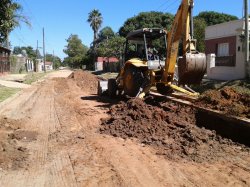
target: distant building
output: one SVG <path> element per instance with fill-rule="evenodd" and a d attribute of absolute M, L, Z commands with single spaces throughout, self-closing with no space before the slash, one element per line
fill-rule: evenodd
<path fill-rule="evenodd" d="M 119 59 L 118 59 L 115 57 L 99 57 L 98 56 L 97 61 L 95 64 L 95 70 L 98 71 L 113 72 L 117 72 L 119 69 Z"/>
<path fill-rule="evenodd" d="M 246 76 L 246 64 L 244 58 L 244 53 L 245 49 L 244 44 L 244 20 L 240 19 L 242 20 L 237 20 L 215 25 L 207 27 L 205 31 L 205 40 L 206 50 L 205 52 L 208 56 L 208 60 L 207 77 L 211 79 L 223 80 L 227 80 L 244 79 Z"/>
<path fill-rule="evenodd" d="M 34 63 L 32 59 L 28 58 L 26 60 L 26 71 L 29 72 L 33 72 L 34 70 Z"/>
<path fill-rule="evenodd" d="M 43 59 L 36 59 L 37 69 L 38 72 L 40 72 L 44 71 L 44 63 Z M 53 69 L 53 62 L 46 61 L 45 63 L 46 71 L 54 70 Z"/>
<path fill-rule="evenodd" d="M 20 73 L 24 71 L 29 72 L 33 72 L 34 70 L 34 63 L 32 59 L 28 58 L 27 54 L 26 53 L 22 53 L 24 54 L 12 55 L 14 59 L 15 63 L 14 61 L 11 65 L 11 72 L 14 73 Z"/>
<path fill-rule="evenodd" d="M 37 72 L 41 72 L 44 71 L 44 66 L 43 59 L 36 59 L 36 68 Z"/>
<path fill-rule="evenodd" d="M 45 64 L 46 70 L 48 71 L 53 70 L 53 62 L 46 61 Z"/>
<path fill-rule="evenodd" d="M 9 73 L 10 71 L 10 52 L 12 52 L 8 49 L 0 46 L 0 75 L 2 75 L 6 73 Z"/>

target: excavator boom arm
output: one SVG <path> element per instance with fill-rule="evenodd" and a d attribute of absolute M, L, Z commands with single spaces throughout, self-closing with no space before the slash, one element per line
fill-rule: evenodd
<path fill-rule="evenodd" d="M 162 82 L 172 82 L 174 75 L 176 62 L 179 49 L 179 44 L 181 39 L 183 39 L 182 43 L 183 53 L 184 54 L 188 51 L 196 51 L 194 42 L 192 42 L 191 32 L 190 22 L 191 24 L 191 14 L 193 6 L 193 0 L 182 0 L 182 2 L 175 16 L 174 21 L 172 25 L 171 31 L 168 34 L 167 43 L 168 41 L 166 58 L 165 65 L 165 69 L 163 75 Z"/>

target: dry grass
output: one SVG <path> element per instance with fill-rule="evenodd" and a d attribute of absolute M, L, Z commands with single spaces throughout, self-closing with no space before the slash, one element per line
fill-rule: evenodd
<path fill-rule="evenodd" d="M 36 81 L 40 79 L 46 75 L 46 73 L 32 73 L 28 74 L 26 77 L 25 75 L 25 79 L 23 83 L 26 84 L 31 84 Z"/>
<path fill-rule="evenodd" d="M 10 88 L 2 86 L 0 86 L 0 102 L 4 101 L 4 100 L 18 92 L 20 89 L 18 88 Z"/>

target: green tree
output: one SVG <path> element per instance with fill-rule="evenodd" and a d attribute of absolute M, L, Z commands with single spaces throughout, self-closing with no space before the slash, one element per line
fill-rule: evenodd
<path fill-rule="evenodd" d="M 18 54 L 22 54 L 24 50 L 25 51 L 26 51 L 27 54 L 29 58 L 30 58 L 34 60 L 36 59 L 37 55 L 37 51 L 32 48 L 34 47 L 29 46 L 25 47 L 25 46 L 20 47 L 16 46 L 15 48 L 14 46 L 13 53 L 13 54 L 18 55 Z M 40 54 L 39 52 L 38 57 Z"/>
<path fill-rule="evenodd" d="M 98 53 L 100 56 L 109 57 L 115 57 L 119 59 L 120 59 L 123 53 L 124 49 L 125 38 L 117 35 L 116 35 L 111 38 L 103 41 L 99 44 L 97 49 Z"/>
<path fill-rule="evenodd" d="M 11 0 L 0 0 L 0 39 L 0 43 L 6 42 L 6 47 L 9 47 L 9 43 L 8 38 L 9 34 L 15 27 L 20 26 L 20 22 L 23 22 L 30 26 L 30 24 L 27 18 L 21 14 L 22 9 L 21 5 Z"/>
<path fill-rule="evenodd" d="M 88 50 L 88 47 L 82 44 L 81 38 L 80 40 L 78 36 L 79 35 L 70 35 L 70 37 L 66 40 L 68 44 L 65 46 L 64 53 L 68 55 L 69 56 L 64 59 L 64 62 L 68 64 L 70 67 L 77 68 L 82 67 L 80 66 L 84 64 L 83 63 L 84 59 Z"/>
<path fill-rule="evenodd" d="M 98 35 L 97 43 L 99 43 L 103 41 L 104 40 L 109 39 L 115 36 L 115 34 L 111 27 L 107 26 L 108 27 L 103 27 L 105 28 L 101 29 Z"/>
<path fill-rule="evenodd" d="M 164 28 L 168 30 L 169 30 L 173 21 L 174 17 L 173 15 L 169 13 L 165 13 L 152 11 L 153 12 L 143 12 L 138 14 L 138 15 L 131 18 L 127 19 L 123 25 L 119 30 L 119 34 L 124 37 L 131 31 L 143 28 L 154 28 L 152 27 Z"/>
<path fill-rule="evenodd" d="M 99 12 L 100 11 L 95 9 L 90 12 L 88 17 L 87 22 L 89 22 L 92 29 L 94 33 L 94 38 L 93 42 L 95 43 L 96 40 L 98 35 L 97 36 L 98 31 L 100 28 L 103 21 L 103 19 L 101 13 Z"/>
<path fill-rule="evenodd" d="M 194 38 L 197 39 L 197 50 L 200 52 L 205 52 L 205 29 L 207 25 L 206 24 L 205 20 L 202 18 L 195 18 L 194 21 Z"/>
<path fill-rule="evenodd" d="M 17 55 L 22 53 L 22 48 L 18 46 L 15 46 L 13 50 L 13 54 Z"/>
<path fill-rule="evenodd" d="M 236 20 L 239 18 L 237 17 L 236 16 L 222 13 L 220 13 L 212 11 L 203 11 L 205 12 L 200 12 L 196 17 L 196 18 L 200 18 L 204 19 L 207 25 L 208 26 L 222 23 L 234 20 Z"/>

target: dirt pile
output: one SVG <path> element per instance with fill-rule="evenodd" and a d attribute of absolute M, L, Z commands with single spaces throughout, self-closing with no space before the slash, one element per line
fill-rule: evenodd
<path fill-rule="evenodd" d="M 196 104 L 197 104 L 204 107 L 204 106 L 212 109 L 221 111 L 225 113 L 225 114 L 234 115 L 242 117 L 250 118 L 250 94 L 245 93 L 241 93 L 235 90 L 234 88 L 230 87 L 225 87 L 219 90 L 209 90 L 203 93 L 200 98 Z"/>
<path fill-rule="evenodd" d="M 5 117 L 0 117 L 0 168 L 7 169 L 17 169 L 21 167 L 24 167 L 27 163 L 25 162 L 28 156 L 28 150 L 20 145 L 19 142 L 16 138 L 16 137 L 20 138 L 24 136 L 20 136 L 19 130 L 21 126 L 21 125 L 20 121 L 16 120 L 11 120 Z"/>
<path fill-rule="evenodd" d="M 87 71 L 80 70 L 76 70 L 78 71 L 75 71 L 67 78 L 72 79 L 76 82 L 77 86 L 78 86 L 88 93 L 92 93 L 96 94 L 97 92 L 98 82 L 98 78 L 94 75 Z"/>
<path fill-rule="evenodd" d="M 239 154 L 249 154 L 248 150 L 249 149 L 243 146 L 239 146 L 230 140 L 222 138 L 213 131 L 197 127 L 195 124 L 195 110 L 189 107 L 185 107 L 174 103 L 168 102 L 159 103 L 160 106 L 154 106 L 154 99 L 148 99 L 144 102 L 139 99 L 132 99 L 127 102 L 120 102 L 119 104 L 112 106 L 109 112 L 111 116 L 109 119 L 103 119 L 101 129 L 100 127 L 100 132 L 112 135 L 116 137 L 129 138 L 133 137 L 138 139 L 143 144 L 153 145 L 157 150 L 158 154 L 166 155 L 167 157 L 172 159 L 185 158 L 185 159 L 199 162 L 217 160 L 225 157 L 230 159 L 230 155 Z M 146 102 L 151 104 L 144 103 Z"/>

